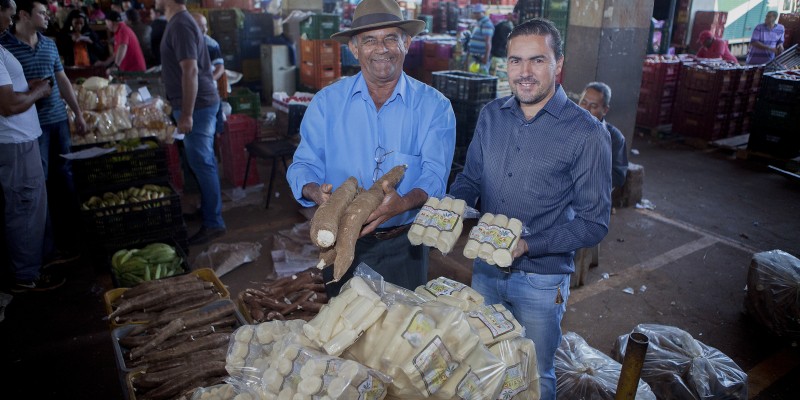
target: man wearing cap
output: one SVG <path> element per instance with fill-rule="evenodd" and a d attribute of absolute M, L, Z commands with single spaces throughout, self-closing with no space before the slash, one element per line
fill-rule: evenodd
<path fill-rule="evenodd" d="M 116 68 L 120 71 L 125 72 L 141 72 L 145 71 L 146 67 L 144 56 L 138 39 L 133 31 L 123 20 L 121 14 L 115 11 L 110 11 L 106 20 L 106 25 L 109 32 L 113 33 L 114 37 L 114 50 L 112 55 L 106 60 L 95 63 L 98 66 L 110 67 L 112 69 Z"/>
<path fill-rule="evenodd" d="M 746 59 L 746 64 L 751 65 L 758 65 L 765 64 L 771 61 L 784 50 L 784 35 L 785 29 L 783 25 L 776 23 L 779 14 L 775 11 L 769 11 L 766 15 L 765 22 L 756 26 L 753 31 L 751 38 L 749 52 Z"/>
<path fill-rule="evenodd" d="M 730 52 L 726 41 L 715 37 L 713 33 L 709 30 L 701 32 L 697 41 L 701 46 L 697 53 L 697 58 L 720 58 L 729 62 L 738 64 L 738 60 Z"/>
<path fill-rule="evenodd" d="M 427 282 L 428 262 L 428 247 L 412 246 L 406 236 L 409 225 L 429 196 L 440 197 L 444 195 L 454 152 L 455 140 L 455 117 L 449 100 L 436 90 L 406 75 L 401 69 L 413 36 L 424 30 L 424 22 L 419 20 L 404 20 L 398 5 L 394 0 L 364 0 L 356 7 L 351 29 L 334 34 L 330 37 L 346 45 L 360 62 L 361 72 L 332 84 L 317 93 L 308 107 L 300 127 L 301 141 L 286 175 L 294 196 L 304 208 L 326 203 L 333 191 L 352 175 L 362 187 L 369 188 L 381 176 L 395 166 L 406 165 L 407 169 L 403 178 L 396 188 L 384 187 L 385 196 L 380 206 L 369 216 L 356 244 L 355 259 L 348 272 L 338 283 L 325 286 L 330 295 L 336 295 L 344 282 L 351 277 L 355 267 L 362 261 L 381 274 L 389 282 L 411 289 Z M 322 271 L 326 281 L 332 281 L 332 265 Z"/>
<path fill-rule="evenodd" d="M 477 62 L 481 67 L 482 73 L 488 73 L 491 58 L 492 42 L 495 28 L 488 16 L 486 14 L 486 5 L 478 3 L 472 6 L 472 10 L 473 18 L 477 20 L 474 27 L 471 32 L 470 38 L 468 44 L 468 51 L 471 57 L 469 61 Z"/>

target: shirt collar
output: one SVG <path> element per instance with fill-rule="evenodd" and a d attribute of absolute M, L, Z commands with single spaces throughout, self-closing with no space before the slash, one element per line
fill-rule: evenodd
<path fill-rule="evenodd" d="M 553 96 L 545 105 L 542 110 L 550 114 L 556 118 L 559 118 L 564 108 L 565 103 L 569 100 L 560 84 L 556 84 L 555 88 L 555 92 Z M 500 108 L 509 108 L 522 115 L 524 120 L 524 115 L 515 96 L 513 94 Z"/>
<path fill-rule="evenodd" d="M 412 89 L 408 83 L 408 76 L 403 72 L 402 72 L 391 96 L 387 100 L 385 104 L 393 102 L 398 96 L 401 101 L 405 102 L 405 99 L 410 98 L 410 92 Z M 372 100 L 369 93 L 366 82 L 361 71 L 355 77 L 355 81 L 353 86 L 351 98 L 357 94 L 360 94 L 362 99 L 367 100 Z"/>

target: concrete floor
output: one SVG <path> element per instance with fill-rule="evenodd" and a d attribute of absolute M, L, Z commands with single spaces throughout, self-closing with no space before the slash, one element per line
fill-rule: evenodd
<path fill-rule="evenodd" d="M 562 328 L 580 334 L 590 345 L 608 354 L 618 336 L 630 332 L 639 322 L 677 326 L 732 358 L 749 376 L 749 392 L 752 399 L 795 399 L 800 386 L 800 352 L 794 342 L 773 337 L 742 313 L 747 270 L 752 253 L 776 248 L 799 255 L 800 184 L 767 171 L 763 166 L 739 160 L 722 151 L 697 150 L 677 142 L 650 143 L 649 137 L 636 137 L 633 146 L 640 154 L 630 156 L 630 161 L 645 167 L 644 197 L 655 205 L 655 210 L 618 209 L 612 217 L 609 234 L 600 246 L 600 266 L 590 270 L 585 286 L 572 291 Z M 0 323 L 1 358 L 5 373 L 0 378 L 8 397 L 113 399 L 122 398 L 108 327 L 103 320 L 103 292 L 112 287 L 106 267 L 85 261 L 62 267 L 69 280 L 65 287 L 53 293 L 17 296 L 5 311 L 5 321 Z M 264 210 L 260 192 L 254 192 L 238 202 L 226 201 L 224 215 L 230 230 L 218 243 L 257 242 L 262 243 L 261 258 L 222 277 L 233 296 L 245 288 L 252 287 L 273 274 L 270 252 L 271 234 L 304 221 L 283 179 L 279 179 L 270 209 Z M 431 250 L 431 277 L 446 276 L 468 283 L 471 277 L 470 262 L 461 256 L 461 246 L 447 257 Z M 206 247 L 191 247 L 191 260 Z M 263 177 L 267 176 L 268 165 L 258 165 Z M 190 233 L 197 229 L 196 223 L 189 222 Z M 624 288 L 634 288 L 634 295 L 623 292 Z M 610 279 L 600 279 L 606 272 Z"/>

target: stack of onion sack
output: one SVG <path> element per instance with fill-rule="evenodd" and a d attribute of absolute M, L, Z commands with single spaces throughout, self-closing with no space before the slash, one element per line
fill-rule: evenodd
<path fill-rule="evenodd" d="M 117 354 L 123 360 L 124 368 L 131 370 L 126 377 L 136 399 L 171 399 L 186 394 L 190 394 L 198 387 L 211 386 L 222 382 L 228 376 L 225 366 L 225 357 L 233 330 L 244 323 L 237 314 L 234 303 L 229 300 L 219 300 L 200 309 L 179 313 L 164 314 L 146 324 L 121 326 L 114 331 L 113 335 L 117 340 Z"/>
<path fill-rule="evenodd" d="M 397 165 L 381 177 L 367 190 L 359 189 L 356 178 L 350 177 L 333 192 L 328 200 L 317 209 L 311 221 L 310 237 L 312 242 L 321 249 L 320 260 L 318 268 L 322 269 L 327 266 L 333 264 L 333 282 L 338 281 L 350 267 L 354 259 L 355 246 L 363 226 L 370 214 L 378 208 L 385 196 L 384 185 L 389 189 L 396 187 L 402 179 L 407 167 L 403 165 Z"/>
<path fill-rule="evenodd" d="M 256 323 L 275 320 L 285 320 L 296 319 L 309 320 L 315 316 L 328 301 L 323 282 L 321 272 L 313 267 L 302 272 L 275 280 L 267 281 L 257 288 L 248 288 L 239 293 L 237 300 L 243 314 L 245 314 L 249 321 Z"/>
<path fill-rule="evenodd" d="M 568 399 L 603 400 L 614 400 L 621 370 L 621 364 L 596 349 L 589 346 L 582 337 L 573 332 L 567 332 L 563 337 L 560 345 L 555 354 L 555 366 L 557 381 L 557 397 Z M 640 379 L 637 388 L 635 399 L 640 400 L 655 400 L 656 397 L 647 383 Z"/>
<path fill-rule="evenodd" d="M 688 398 L 697 399 L 719 398 L 730 399 L 747 399 L 747 374 L 743 371 L 727 356 L 715 348 L 706 345 L 695 339 L 688 333 L 675 327 L 652 324 L 638 324 L 633 331 L 644 334 L 648 337 L 649 343 L 642 370 L 641 378 L 650 385 L 654 393 L 678 399 Z M 612 355 L 619 363 L 623 361 L 629 334 L 619 336 L 614 345 Z"/>
<path fill-rule="evenodd" d="M 461 234 L 463 227 L 463 215 L 467 205 L 464 201 L 447 197 L 441 200 L 431 196 L 418 213 L 409 231 L 408 236 L 410 243 L 416 246 L 422 244 L 436 248 L 445 254 L 450 252 Z"/>
<path fill-rule="evenodd" d="M 468 241 L 462 254 L 469 259 L 481 258 L 489 264 L 505 268 L 510 266 L 513 261 L 512 252 L 519 242 L 522 231 L 522 222 L 515 218 L 510 218 L 501 214 L 485 213 L 479 220 L 478 224 L 470 230 Z"/>
<path fill-rule="evenodd" d="M 774 250 L 755 254 L 750 263 L 747 280 L 747 294 L 745 300 L 745 305 L 747 312 L 776 335 L 783 337 L 800 338 L 800 298 L 797 294 L 800 283 L 800 260 L 792 255 L 780 250 Z"/>

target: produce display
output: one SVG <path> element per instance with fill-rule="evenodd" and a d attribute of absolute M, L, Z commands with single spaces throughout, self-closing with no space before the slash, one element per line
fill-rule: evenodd
<path fill-rule="evenodd" d="M 81 209 L 85 211 L 125 205 L 129 205 L 129 207 L 118 208 L 111 210 L 98 211 L 97 215 L 100 216 L 131 211 L 138 211 L 145 208 L 156 207 L 160 207 L 162 203 L 135 205 L 141 203 L 152 200 L 161 199 L 173 194 L 172 189 L 168 186 L 150 184 L 146 184 L 141 187 L 130 187 L 125 190 L 120 190 L 116 192 L 105 192 L 102 197 L 96 196 L 91 196 L 88 200 L 81 204 Z M 171 200 L 164 200 L 163 205 L 169 205 Z"/>
<path fill-rule="evenodd" d="M 358 337 L 380 318 L 387 309 L 386 305 L 377 294 L 370 289 L 361 277 L 353 277 L 345 285 L 339 295 L 333 298 L 320 312 L 316 317 L 303 326 L 303 331 L 307 337 L 324 350 L 327 354 L 337 356 L 356 341 Z"/>
<path fill-rule="evenodd" d="M 73 88 L 82 111 L 82 116 L 87 124 L 86 135 L 72 135 L 72 145 L 79 145 L 99 143 L 146 137 L 156 137 L 163 141 L 171 142 L 171 135 L 174 129 L 170 119 L 171 107 L 160 98 L 152 98 L 145 101 L 140 100 L 136 91 L 128 102 L 126 84 L 112 84 L 106 79 L 98 77 L 92 77 L 82 82 L 73 84 Z M 71 132 L 77 132 L 74 123 L 75 115 L 68 107 L 67 111 Z"/>
<path fill-rule="evenodd" d="M 275 320 L 299 319 L 308 320 L 314 317 L 328 300 L 322 280 L 322 274 L 313 267 L 300 273 L 264 283 L 258 288 L 247 288 L 238 295 L 239 304 L 245 309 L 245 313 L 249 315 L 249 319 L 256 323 Z"/>
<path fill-rule="evenodd" d="M 185 394 L 190 394 L 198 387 L 220 384 L 227 375 L 225 358 L 232 332 L 243 323 L 237 317 L 234 304 L 229 300 L 220 300 L 198 310 L 166 314 L 145 324 L 137 325 L 127 325 L 116 329 L 114 335 L 117 339 L 118 353 L 125 364 L 123 368 L 129 368 L 132 372 L 127 375 L 136 397 L 143 399 L 170 399 Z"/>
<path fill-rule="evenodd" d="M 111 259 L 112 272 L 121 287 L 131 287 L 146 281 L 155 280 L 183 273 L 185 271 L 182 265 L 184 259 L 178 255 L 174 247 L 163 243 L 152 243 L 141 249 L 122 249 L 114 253 Z"/>
<path fill-rule="evenodd" d="M 316 213 L 312 219 L 312 224 L 319 227 L 336 226 L 338 230 L 334 236 L 323 232 L 323 243 L 336 239 L 334 243 L 321 251 L 321 259 L 318 265 L 320 269 L 330 264 L 334 264 L 333 282 L 338 281 L 350 267 L 354 259 L 355 245 L 364 224 L 371 213 L 377 209 L 384 197 L 384 183 L 390 188 L 395 188 L 405 174 L 406 166 L 400 165 L 394 167 L 387 173 L 380 178 L 367 190 L 362 190 L 358 192 L 341 212 L 342 204 L 352 197 L 352 182 L 342 185 L 334 191 L 331 197 L 336 203 L 317 210 L 318 213 L 322 209 L 323 213 L 318 219 Z M 318 244 L 317 235 L 312 234 L 312 241 Z M 335 193 L 340 191 L 344 193 Z"/>
<path fill-rule="evenodd" d="M 512 339 L 499 341 L 490 347 L 490 351 L 502 360 L 506 367 L 502 387 L 497 399 L 520 400 L 538 400 L 540 396 L 540 386 L 535 347 L 532 340 L 522 337 L 517 337 Z"/>
<path fill-rule="evenodd" d="M 228 297 L 229 293 L 209 269 L 202 269 L 191 273 L 158 280 L 144 282 L 132 288 L 120 288 L 111 290 L 104 295 L 106 302 L 107 318 L 116 323 L 145 323 L 156 320 L 167 319 L 173 314 L 201 308 L 219 299 Z"/>
<path fill-rule="evenodd" d="M 483 296 L 470 287 L 454 280 L 444 277 L 438 277 L 416 288 L 415 292 L 423 298 L 427 300 L 437 300 L 465 311 L 479 308 L 483 306 L 484 302 Z"/>
<path fill-rule="evenodd" d="M 408 233 L 409 242 L 414 245 L 424 244 L 430 247 L 435 247 L 444 254 L 449 253 L 460 236 L 463 229 L 463 215 L 467 204 L 462 200 L 446 197 L 440 200 L 431 196 L 418 213 Z"/>
<path fill-rule="evenodd" d="M 481 258 L 489 264 L 505 268 L 510 266 L 513 261 L 512 252 L 519 242 L 522 232 L 522 222 L 515 218 L 510 218 L 501 214 L 485 213 L 479 220 L 478 224 L 470 230 L 468 241 L 464 249 L 463 255 L 470 259 Z"/>

